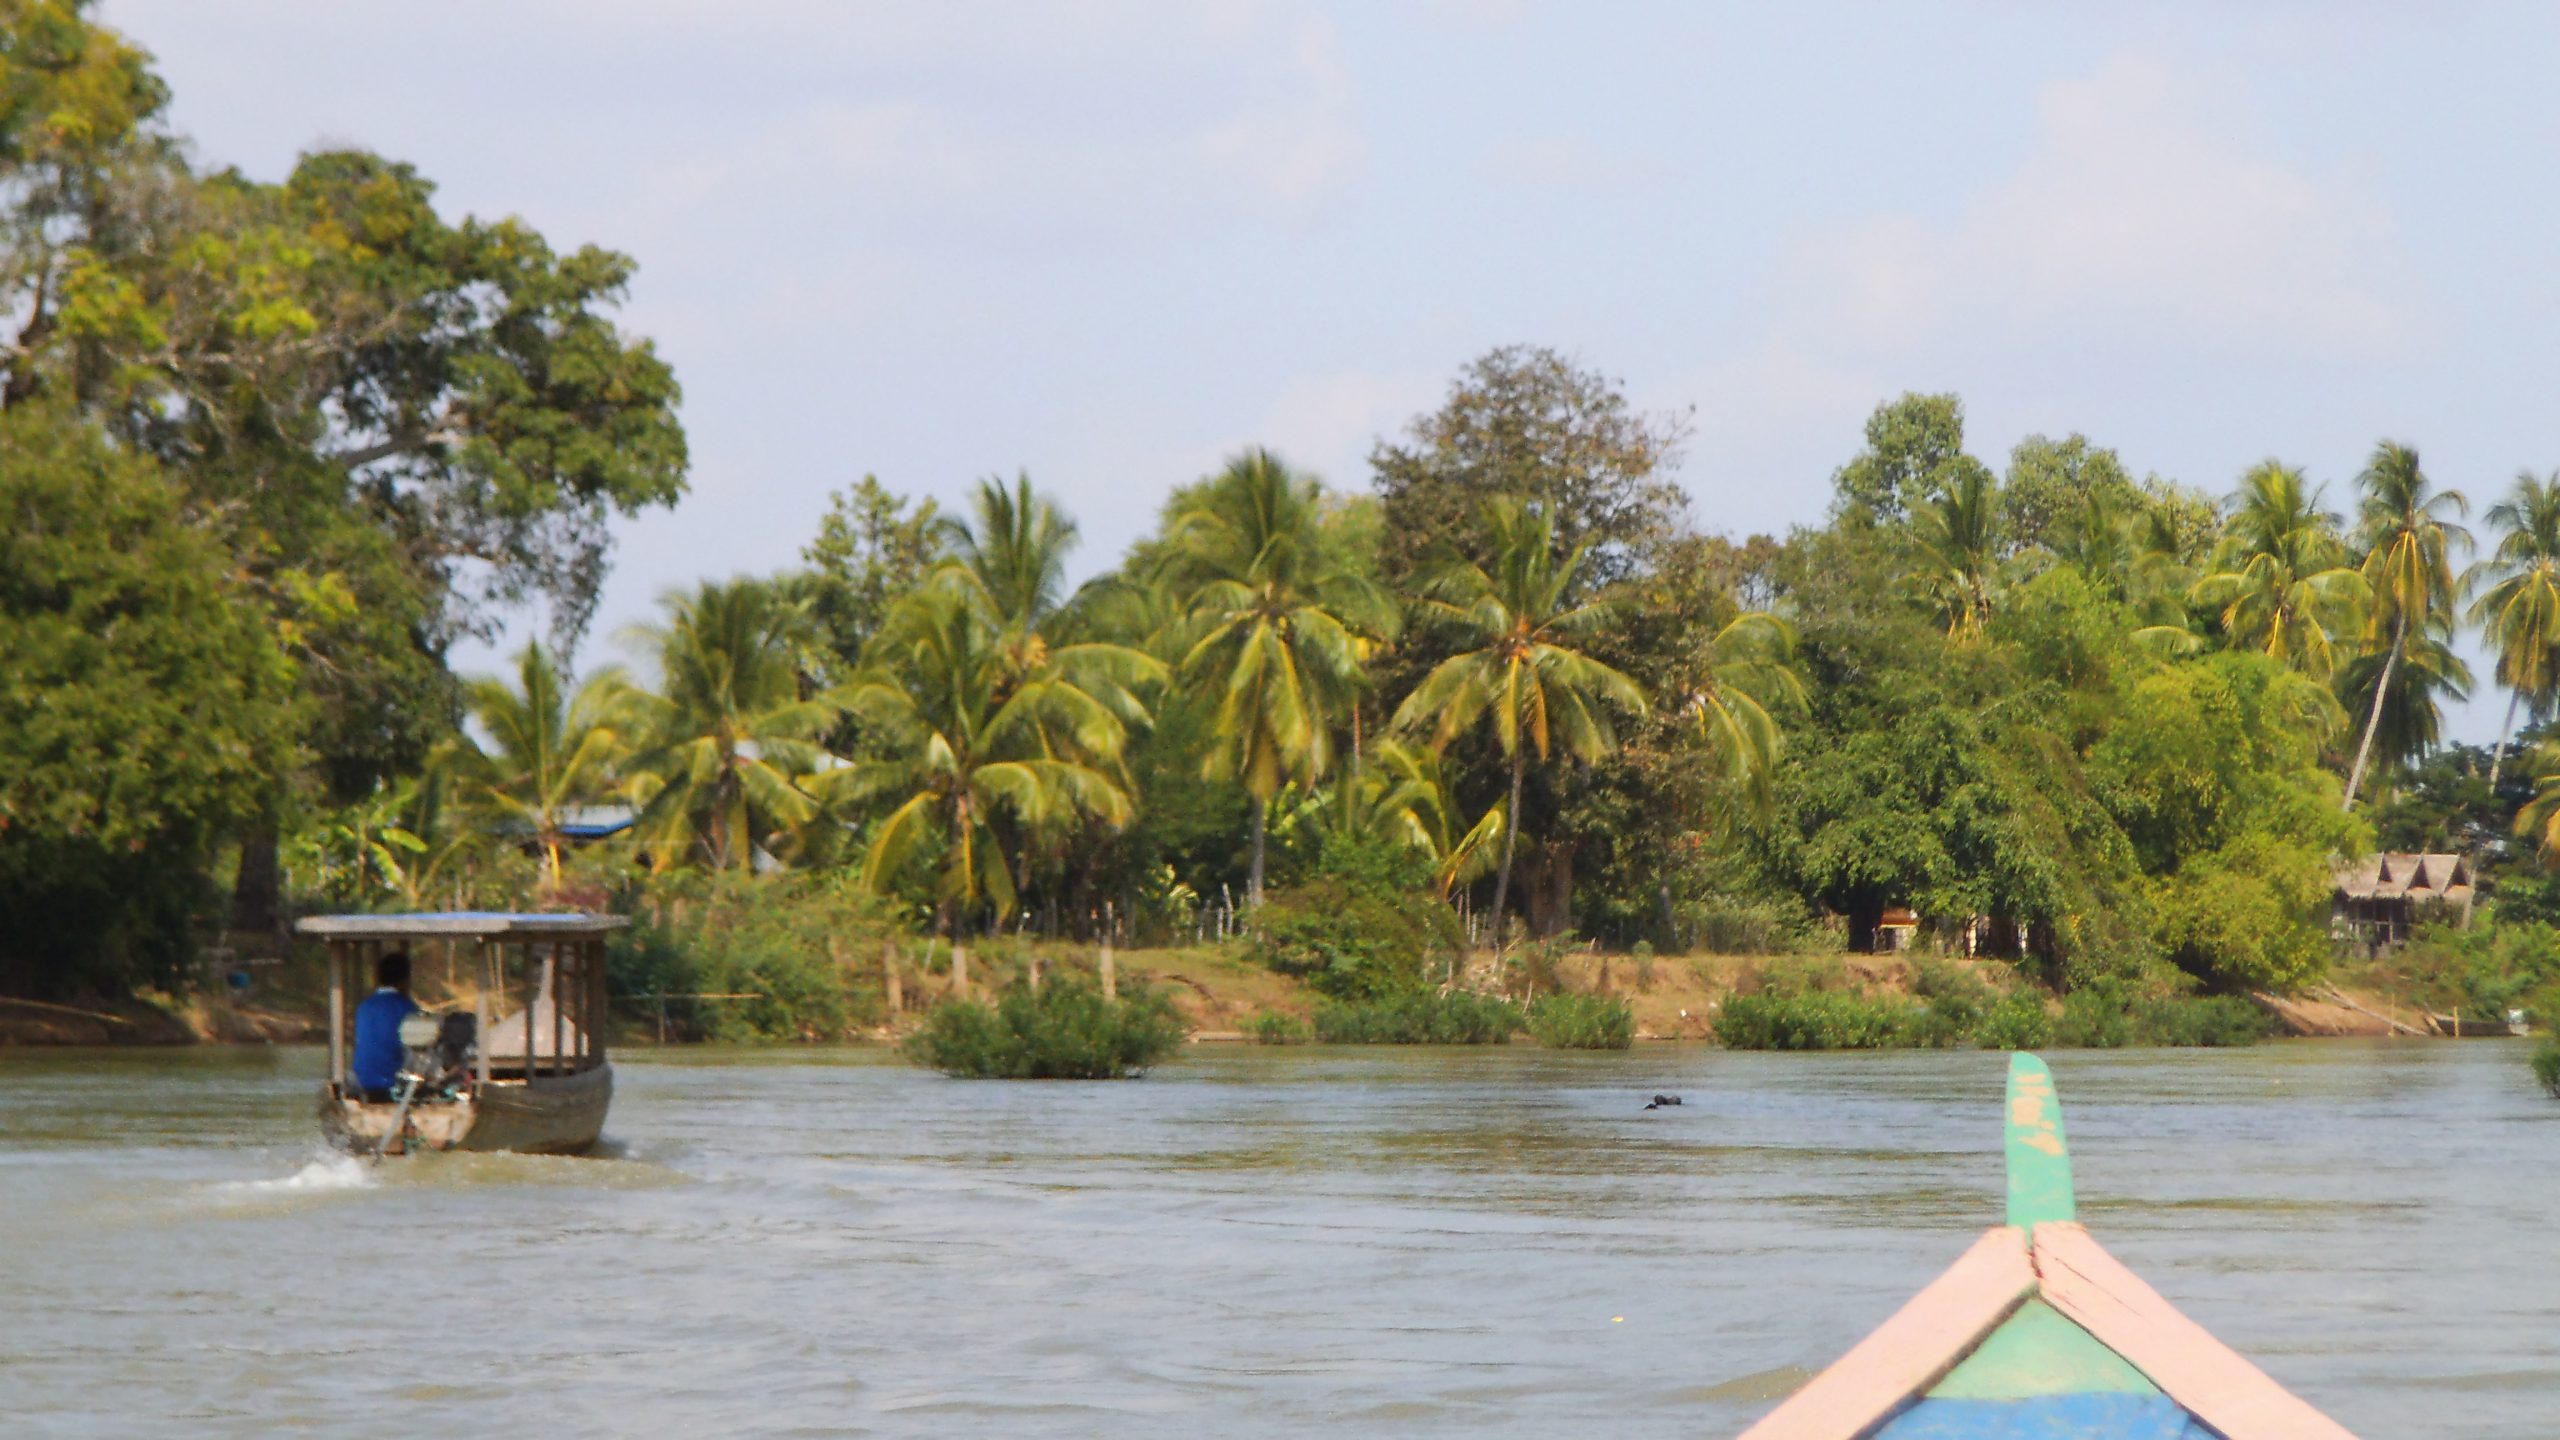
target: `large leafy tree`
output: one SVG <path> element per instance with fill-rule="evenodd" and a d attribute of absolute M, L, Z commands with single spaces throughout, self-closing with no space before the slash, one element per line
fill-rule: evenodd
<path fill-rule="evenodd" d="M 2368 629 L 2385 657 L 2371 690 L 2371 702 L 2341 803 L 2351 809 L 2364 777 L 2398 666 L 2407 653 L 2412 633 L 2424 638 L 2432 625 L 2450 626 L 2463 583 L 2454 570 L 2454 556 L 2470 548 L 2470 535 L 2454 516 L 2468 516 L 2468 502 L 2459 490 L 2434 490 L 2413 447 L 2387 440 L 2377 447 L 2358 479 L 2362 495 L 2357 538 L 2364 552 L 2360 570 L 2369 594 Z"/>
<path fill-rule="evenodd" d="M 2271 460 L 2249 469 L 2231 500 L 2228 529 L 2207 573 L 2193 588 L 2193 599 L 2210 609 L 2225 639 L 2234 647 L 2255 650 L 2315 679 L 2327 679 L 2339 664 L 2339 640 L 2359 628 L 2369 587 L 2353 567 L 2338 532 L 2338 516 L 2321 508 L 2317 490 L 2309 487 L 2301 471 Z"/>
<path fill-rule="evenodd" d="M 1377 585 L 1335 564 L 1322 531 L 1322 500 L 1316 481 L 1292 473 L 1277 456 L 1260 449 L 1247 451 L 1198 493 L 1177 524 L 1163 573 L 1183 598 L 1185 640 L 1179 667 L 1186 685 L 1213 705 L 1213 745 L 1204 761 L 1204 775 L 1238 782 L 1253 799 L 1248 895 L 1257 906 L 1263 895 L 1269 803 L 1285 783 L 1312 786 L 1329 771 L 1335 743 L 1333 731 L 1359 685 L 1368 641 L 1393 629 L 1394 612 Z"/>
<path fill-rule="evenodd" d="M 760 846 L 785 843 L 821 813 L 810 782 L 825 760 L 819 743 L 840 708 L 830 696 L 803 697 L 798 659 L 809 638 L 807 611 L 770 583 L 738 579 L 668 596 L 666 622 L 636 632 L 658 671 L 658 690 L 638 693 L 632 703 L 635 744 L 629 762 L 634 796 L 643 806 L 635 828 L 660 868 L 693 861 L 719 871 L 750 866 Z"/>
<path fill-rule="evenodd" d="M 2536 718 L 2547 716 L 2560 694 L 2560 471 L 2547 479 L 2521 471 L 2507 497 L 2490 507 L 2484 518 L 2498 537 L 2493 551 L 2481 566 L 2482 591 L 2469 610 L 2469 620 L 2481 627 L 2497 658 L 2497 678 L 2511 693 L 2489 772 L 2489 786 L 2494 792 L 2520 703 Z"/>
<path fill-rule="evenodd" d="M 465 733 L 446 765 L 466 807 L 524 834 L 542 851 L 545 884 L 556 893 L 562 884 L 562 850 L 577 810 L 612 799 L 620 783 L 618 763 L 631 747 L 647 703 L 635 695 L 626 675 L 616 666 L 600 670 L 574 689 L 551 655 L 537 642 L 519 655 L 515 685 L 491 676 L 468 681 L 465 692 L 471 716 L 488 739 L 487 745 Z"/>
<path fill-rule="evenodd" d="M 1671 474 L 1688 431 L 1685 415 L 1648 415 L 1630 408 L 1617 382 L 1543 346 L 1514 345 L 1491 350 L 1463 370 L 1440 409 L 1415 420 L 1401 441 L 1379 444 L 1370 458 L 1382 503 L 1381 572 L 1390 585 L 1416 584 L 1452 549 L 1479 563 L 1492 564 L 1495 541 L 1478 524 L 1486 503 L 1507 495 L 1541 507 L 1550 518 L 1556 563 L 1581 550 L 1573 598 L 1580 599 L 1635 574 L 1648 551 L 1672 534 L 1687 502 Z"/>
<path fill-rule="evenodd" d="M 2059 551 L 2074 522 L 2094 504 L 2118 516 L 2138 510 L 2144 497 L 2113 449 L 2094 445 L 2076 432 L 2058 441 L 2042 435 L 2030 435 L 2015 445 L 1999 492 L 2000 528 L 2009 543 L 2022 548 L 2039 547 Z"/>
<path fill-rule="evenodd" d="M 490 633 L 504 611 L 536 595 L 549 601 L 556 643 L 572 642 L 589 616 L 608 553 L 608 519 L 680 496 L 687 462 L 673 375 L 647 342 L 623 334 L 612 318 L 634 268 L 628 258 L 593 246 L 563 253 L 520 221 L 448 220 L 434 209 L 431 184 L 406 165 L 354 150 L 308 154 L 282 184 L 193 169 L 159 116 L 167 95 L 141 51 L 90 19 L 79 0 L 34 0 L 0 9 L 0 300 L 13 332 L 0 347 L 0 409 L 49 398 L 77 405 L 135 449 L 158 456 L 191 496 L 191 517 L 228 548 L 303 667 L 305 763 L 280 769 L 247 833 L 235 922 L 263 930 L 275 923 L 275 824 L 300 787 L 346 803 L 420 764 L 457 718 L 459 695 L 443 656 L 457 633 Z"/>
<path fill-rule="evenodd" d="M 200 921 L 212 843 L 255 811 L 270 776 L 286 764 L 300 716 L 296 668 L 223 547 L 190 522 L 182 490 L 152 460 L 115 446 L 61 406 L 26 405 L 0 416 L 0 657 L 0 916 L 0 993 L 41 994 L 174 979 Z"/>
<path fill-rule="evenodd" d="M 1878 406 L 1865 424 L 1866 448 L 1834 474 L 1835 515 L 1854 524 L 1889 524 L 1901 521 L 1925 505 L 1944 499 L 1970 478 L 1990 479 L 1987 466 L 1964 450 L 1963 404 L 1955 394 L 1907 394 Z"/>
<path fill-rule="evenodd" d="M 942 517 L 933 500 L 917 502 L 891 492 L 868 474 L 851 489 L 834 494 L 816 535 L 802 551 L 812 618 L 832 658 L 831 667 L 847 676 L 860 664 L 867 641 L 880 630 L 894 601 L 917 586 L 942 555 Z"/>
<path fill-rule="evenodd" d="M 1617 747 L 1612 711 L 1642 712 L 1647 702 L 1641 688 L 1623 673 L 1593 658 L 1582 649 L 1611 619 L 1612 607 L 1600 602 L 1573 604 L 1568 598 L 1583 551 L 1578 547 L 1557 562 L 1551 524 L 1543 512 L 1506 498 L 1488 503 L 1482 527 L 1493 539 L 1493 565 L 1455 559 L 1427 583 L 1419 604 L 1424 620 L 1454 635 L 1460 651 L 1434 668 L 1397 709 L 1393 722 L 1400 730 L 1427 731 L 1438 749 L 1488 718 L 1498 750 L 1509 771 L 1508 805 L 1492 915 L 1498 928 L 1505 913 L 1525 775 L 1532 760 L 1545 765 L 1558 751 L 1583 761 L 1595 760 Z"/>

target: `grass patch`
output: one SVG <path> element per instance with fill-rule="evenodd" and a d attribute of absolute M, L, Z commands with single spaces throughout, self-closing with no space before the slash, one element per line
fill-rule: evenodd
<path fill-rule="evenodd" d="M 1061 979 L 1036 990 L 1017 986 L 992 1005 L 963 1000 L 937 1006 L 903 1048 L 913 1061 L 956 1077 L 1022 1079 L 1105 1079 L 1135 1075 L 1168 1057 L 1183 1043 L 1184 1029 L 1166 997 L 1151 990 L 1109 1001 L 1090 986 Z"/>
<path fill-rule="evenodd" d="M 1443 995 L 1425 993 L 1365 1002 L 1333 1002 L 1318 1008 L 1313 1023 L 1315 1038 L 1326 1044 L 1418 1044 L 1471 1045 L 1507 1043 L 1525 1022 L 1518 1005 L 1496 997 L 1461 991 Z"/>
<path fill-rule="evenodd" d="M 2532 1056 L 2531 1067 L 2538 1080 L 2554 1098 L 2560 1098 L 2560 1037 L 2553 1037 L 2543 1041 Z"/>
<path fill-rule="evenodd" d="M 1563 1049 L 1621 1050 L 1631 1048 L 1634 1036 L 1634 1015 L 1631 1007 L 1624 1000 L 1590 995 L 1552 994 L 1535 1000 L 1526 1012 L 1527 1028 L 1540 1045 Z"/>

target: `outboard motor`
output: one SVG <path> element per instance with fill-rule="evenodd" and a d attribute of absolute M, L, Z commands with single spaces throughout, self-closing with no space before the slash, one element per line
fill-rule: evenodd
<path fill-rule="evenodd" d="M 476 1039 L 476 1020 L 470 1012 L 452 1012 L 440 1016 L 422 1011 L 402 1021 L 399 1036 L 406 1052 L 404 1070 L 419 1077 L 418 1091 L 421 1099 L 444 1090 L 449 1084 L 469 1071 Z"/>

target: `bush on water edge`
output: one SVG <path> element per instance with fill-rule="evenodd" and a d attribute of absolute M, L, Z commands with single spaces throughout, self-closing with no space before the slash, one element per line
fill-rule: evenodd
<path fill-rule="evenodd" d="M 1941 1048 L 1963 1044 L 1992 1049 L 2246 1045 L 2268 1037 L 2272 1022 L 2255 1004 L 2233 997 L 2134 1000 L 2081 991 L 2066 999 L 2060 1019 L 2050 1016 L 2037 993 L 2022 990 L 1980 1008 L 1947 999 L 1870 998 L 1842 992 L 1736 994 L 1725 1001 L 1716 1024 L 1717 1038 L 1729 1048 L 1779 1050 Z"/>
<path fill-rule="evenodd" d="M 1248 1018 L 1241 1027 L 1248 1039 L 1257 1044 L 1278 1045 L 1304 1044 L 1313 1038 L 1313 1028 L 1306 1019 L 1283 1011 L 1262 1011 Z"/>
<path fill-rule="evenodd" d="M 1043 987 L 1017 986 L 992 1005 L 964 1000 L 936 1006 L 920 1029 L 905 1042 L 906 1053 L 919 1064 L 962 1078 L 1055 1079 L 1105 1079 L 1134 1075 L 1165 1059 L 1183 1044 L 1185 1030 L 1166 996 L 1150 991 L 1107 1000 L 1096 989 L 1073 981 L 1055 980 Z"/>
<path fill-rule="evenodd" d="M 2556 1098 L 2560 1098 L 2560 1035 L 2544 1040 L 2530 1060 L 2533 1070 L 2540 1083 Z"/>
<path fill-rule="evenodd" d="M 1317 1009 L 1313 1025 L 1315 1039 L 1328 1044 L 1506 1044 L 1525 1022 L 1519 1007 L 1506 999 L 1458 990 L 1446 995 L 1423 993 L 1365 1002 L 1332 1002 Z"/>
<path fill-rule="evenodd" d="M 1631 1048 L 1634 1037 L 1634 1018 L 1631 1006 L 1624 1000 L 1593 995 L 1555 994 L 1536 999 L 1526 1011 L 1527 1027 L 1539 1044 L 1552 1048 L 1620 1050 Z"/>

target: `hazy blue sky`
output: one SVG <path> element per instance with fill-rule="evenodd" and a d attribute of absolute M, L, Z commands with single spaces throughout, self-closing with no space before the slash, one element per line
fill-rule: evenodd
<path fill-rule="evenodd" d="M 791 563 L 832 491 L 871 471 L 893 488 L 951 499 L 979 475 L 1026 469 L 1082 521 L 1088 573 L 1149 525 L 1163 494 L 1245 443 L 1267 443 L 1340 485 L 1363 486 L 1371 440 L 1432 405 L 1463 361 L 1505 341 L 1551 343 L 1620 378 L 1643 406 L 1696 410 L 1684 478 L 1702 526 L 1745 533 L 1816 519 L 1871 407 L 1906 388 L 1961 392 L 1973 450 L 1997 464 L 2025 433 L 2083 431 L 2133 466 L 2219 492 L 2268 454 L 2306 465 L 2338 502 L 2377 437 L 2414 441 L 2436 480 L 2486 498 L 2524 466 L 2560 467 L 2560 276 L 2554 269 L 2560 8 L 2461 4 L 1556 6 L 1516 3 L 857 4 L 670 0 L 108 0 L 102 14 L 156 52 L 202 160 L 280 177 L 301 148 L 350 141 L 417 163 L 453 211 L 522 214 L 561 244 L 595 241 L 636 255 L 642 269 L 625 317 L 678 367 L 695 464 L 690 500 L 625 528 L 591 656 L 670 585 Z M 2477 702 L 2459 729 L 2484 735 L 2497 707 Z"/>

